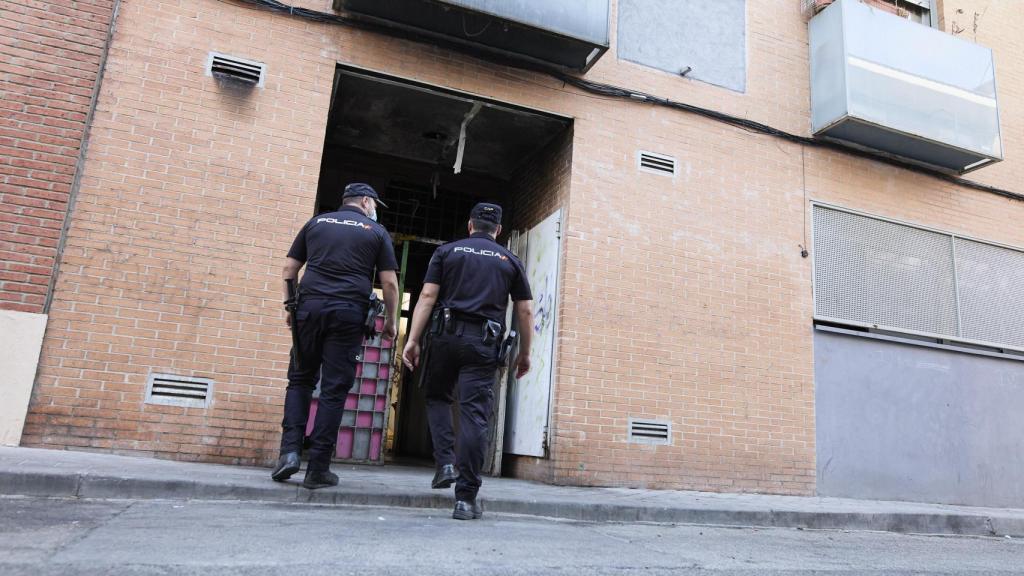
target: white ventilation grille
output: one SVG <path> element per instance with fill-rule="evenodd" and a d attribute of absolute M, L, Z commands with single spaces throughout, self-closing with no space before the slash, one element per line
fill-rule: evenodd
<path fill-rule="evenodd" d="M 257 87 L 264 87 L 265 65 L 262 63 L 224 54 L 210 52 L 207 63 L 206 74 L 221 80 L 227 80 Z"/>
<path fill-rule="evenodd" d="M 820 319 L 853 322 L 864 325 L 955 337 L 958 333 L 958 316 L 953 257 L 952 239 L 949 235 L 815 205 L 813 219 L 814 237 L 815 315 Z"/>
<path fill-rule="evenodd" d="M 960 238 L 955 238 L 957 278 L 960 299 L 963 337 L 974 340 L 1000 343 L 1024 348 L 1024 300 L 1021 296 L 1021 290 L 1024 285 L 1024 252 L 1008 248 Z"/>
<path fill-rule="evenodd" d="M 814 283 L 815 320 L 851 325 L 988 347 L 1024 351 L 1024 299 L 1020 295 L 1024 280 L 1024 250 L 999 245 L 816 204 L 813 209 Z"/>
<path fill-rule="evenodd" d="M 675 176 L 677 168 L 677 160 L 673 157 L 640 150 L 637 155 L 638 170 L 669 176 Z"/>
<path fill-rule="evenodd" d="M 205 408 L 209 407 L 212 396 L 213 381 L 209 379 L 188 377 L 165 374 L 150 374 L 147 382 L 145 402 L 152 404 Z"/>
<path fill-rule="evenodd" d="M 652 420 L 631 418 L 629 421 L 629 442 L 635 443 L 652 444 L 670 444 L 671 440 L 671 426 L 669 422 Z"/>

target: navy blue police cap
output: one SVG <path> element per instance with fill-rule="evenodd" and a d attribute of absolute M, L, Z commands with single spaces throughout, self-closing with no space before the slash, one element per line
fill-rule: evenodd
<path fill-rule="evenodd" d="M 502 213 L 502 209 L 500 205 L 489 203 L 477 203 L 470 212 L 470 220 L 483 220 L 497 225 L 501 225 Z"/>
<path fill-rule="evenodd" d="M 372 186 L 365 183 L 350 183 L 345 187 L 342 200 L 355 197 L 369 197 L 375 200 L 377 203 L 385 208 L 389 208 L 386 204 L 380 200 L 379 196 Z"/>

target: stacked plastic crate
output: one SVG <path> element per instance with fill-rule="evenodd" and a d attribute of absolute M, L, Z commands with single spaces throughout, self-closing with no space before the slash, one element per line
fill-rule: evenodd
<path fill-rule="evenodd" d="M 347 398 L 336 445 L 336 459 L 354 462 L 382 463 L 383 438 L 387 426 L 389 387 L 393 354 L 393 343 L 382 339 L 379 334 L 383 327 L 384 320 L 382 316 L 377 319 L 378 336 L 364 341 L 354 383 Z M 307 436 L 312 430 L 318 402 L 314 399 L 307 425 Z"/>

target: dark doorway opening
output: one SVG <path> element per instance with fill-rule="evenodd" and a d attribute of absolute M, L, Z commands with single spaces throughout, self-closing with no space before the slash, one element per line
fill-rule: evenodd
<path fill-rule="evenodd" d="M 340 65 L 336 70 L 315 211 L 320 214 L 338 208 L 342 188 L 349 182 L 367 182 L 375 188 L 390 207 L 379 211 L 379 220 L 391 233 L 401 267 L 399 279 L 403 294 L 402 317 L 396 351 L 404 345 L 407 325 L 418 298 L 426 268 L 437 245 L 465 237 L 468 212 L 479 201 L 495 202 L 505 207 L 504 228 L 508 233 L 531 223 L 523 219 L 537 195 L 546 193 L 542 186 L 533 186 L 537 176 L 521 177 L 536 159 L 556 147 L 571 146 L 571 119 L 442 88 Z M 415 385 L 416 377 L 394 362 L 391 382 L 389 423 L 385 432 L 384 458 L 428 462 L 432 449 L 427 425 L 423 392 Z"/>

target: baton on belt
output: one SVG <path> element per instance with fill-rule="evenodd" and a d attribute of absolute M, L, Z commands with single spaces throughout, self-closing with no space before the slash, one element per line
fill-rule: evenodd
<path fill-rule="evenodd" d="M 433 337 L 446 330 L 451 320 L 451 313 L 450 309 L 444 308 L 439 308 L 432 311 L 428 327 L 423 336 L 421 342 L 421 349 L 420 360 L 418 368 L 417 383 L 417 388 L 423 388 L 425 383 L 428 363 L 430 359 L 431 344 Z"/>
<path fill-rule="evenodd" d="M 417 378 L 417 387 L 422 389 L 425 383 L 428 363 L 430 359 L 431 342 L 432 336 L 428 330 L 422 339 L 421 351 L 420 355 Z"/>
<path fill-rule="evenodd" d="M 285 279 L 288 299 L 284 303 L 286 309 L 289 315 L 292 340 L 292 348 L 291 355 L 296 368 L 301 364 L 301 352 L 297 321 L 297 307 L 298 299 L 295 279 Z"/>
<path fill-rule="evenodd" d="M 517 346 L 519 338 L 517 331 L 513 329 L 508 334 L 499 347 L 498 358 L 499 367 L 506 367 L 510 358 L 512 350 Z"/>

